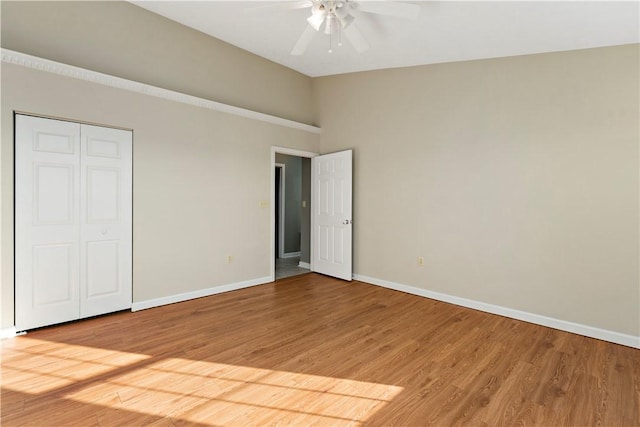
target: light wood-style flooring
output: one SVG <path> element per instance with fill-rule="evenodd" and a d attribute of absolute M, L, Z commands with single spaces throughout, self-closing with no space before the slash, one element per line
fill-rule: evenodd
<path fill-rule="evenodd" d="M 35 331 L 2 342 L 1 426 L 30 425 L 38 426 L 229 425 L 394 425 L 411 426 L 434 425 L 514 426 L 519 425 L 562 426 L 640 426 L 640 350 L 592 339 L 357 282 L 348 283 L 311 273 L 264 285 L 134 313 L 125 312 Z"/>

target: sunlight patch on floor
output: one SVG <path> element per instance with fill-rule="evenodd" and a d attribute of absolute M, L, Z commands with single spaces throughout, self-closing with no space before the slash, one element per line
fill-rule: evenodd
<path fill-rule="evenodd" d="M 74 402 L 104 408 L 160 417 L 169 417 L 195 423 L 234 424 L 257 424 L 286 423 L 307 425 L 312 423 L 357 425 L 367 420 L 402 391 L 401 387 L 333 377 L 179 358 L 165 358 L 103 349 L 46 342 L 48 351 L 39 351 L 36 344 L 3 351 L 6 356 L 2 363 L 3 389 L 33 396 L 24 401 L 55 398 L 62 405 Z M 12 363 L 20 360 L 20 369 Z M 113 415 L 112 411 L 105 411 L 105 415 Z"/>
<path fill-rule="evenodd" d="M 106 383 L 88 387 L 65 396 L 73 400 L 90 402 L 96 394 L 103 395 L 111 390 L 116 391 L 122 403 L 128 410 L 162 416 L 171 416 L 194 422 L 215 420 L 216 424 L 225 423 L 283 421 L 294 422 L 297 418 L 306 422 L 321 421 L 333 423 L 364 421 L 398 394 L 403 388 L 359 381 L 306 374 L 182 359 L 163 359 L 132 371 L 111 377 Z"/>
<path fill-rule="evenodd" d="M 25 338 L 20 340 L 29 340 L 31 345 L 18 349 L 4 349 L 2 360 L 2 387 L 21 392 L 36 393 L 44 393 L 60 389 L 88 379 L 95 378 L 149 358 L 147 355 L 137 354 L 97 348 L 65 344 L 59 344 L 52 347 L 51 342 Z M 38 349 L 38 344 L 46 345 L 47 350 Z"/>

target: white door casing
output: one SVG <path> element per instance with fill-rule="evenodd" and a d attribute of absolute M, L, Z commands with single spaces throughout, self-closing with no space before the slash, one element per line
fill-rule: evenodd
<path fill-rule="evenodd" d="M 317 156 L 312 159 L 312 240 L 311 254 L 313 271 L 350 281 L 352 277 L 352 150 Z"/>
<path fill-rule="evenodd" d="M 270 206 L 274 206 L 275 200 L 275 179 L 276 153 L 277 153 L 306 158 L 312 158 L 318 155 L 316 153 L 283 147 L 271 146 L 271 189 L 270 193 L 271 201 Z M 271 213 L 270 223 L 271 223 L 270 259 L 270 277 L 271 281 L 275 281 L 275 260 L 276 256 L 275 247 L 275 240 L 277 238 L 275 231 L 275 209 L 270 209 Z M 311 238 L 311 247 L 313 243 L 313 234 L 310 230 Z M 313 258 L 311 257 L 310 261 L 313 262 Z"/>
<path fill-rule="evenodd" d="M 275 255 L 279 258 L 285 258 L 285 232 L 286 214 L 285 209 L 286 171 L 286 165 L 281 163 L 276 163 L 276 168 L 280 169 L 279 187 L 275 190 L 278 194 L 279 205 L 275 208 L 278 209 L 278 234 L 275 238 L 278 239 L 278 253 Z"/>
<path fill-rule="evenodd" d="M 70 122 L 16 114 L 15 173 L 15 300 L 16 330 L 25 330 L 131 307 L 131 132 L 86 125 Z"/>

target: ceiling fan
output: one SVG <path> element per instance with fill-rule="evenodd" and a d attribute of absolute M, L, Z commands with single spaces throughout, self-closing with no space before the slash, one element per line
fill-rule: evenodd
<path fill-rule="evenodd" d="M 329 36 L 329 53 L 332 52 L 334 36 L 338 38 L 337 45 L 342 46 L 342 34 L 359 54 L 365 51 L 371 46 L 355 24 L 356 18 L 362 17 L 359 12 L 369 13 L 407 19 L 416 19 L 420 11 L 420 6 L 410 3 L 391 1 L 366 1 L 344 0 L 306 0 L 288 3 L 285 7 L 289 9 L 299 9 L 310 8 L 312 14 L 307 19 L 308 25 L 291 50 L 291 55 L 303 55 L 316 33 L 321 32 Z"/>

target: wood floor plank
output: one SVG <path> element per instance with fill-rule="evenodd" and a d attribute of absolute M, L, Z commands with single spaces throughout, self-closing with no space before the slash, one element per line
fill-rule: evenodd
<path fill-rule="evenodd" d="M 640 351 L 638 350 L 357 282 L 349 283 L 315 274 L 307 274 L 269 284 L 133 313 L 124 312 L 33 331 L 24 336 L 2 341 L 0 423 L 4 426 L 33 425 L 115 426 L 128 425 L 172 426 L 263 425 L 463 425 L 486 426 L 536 425 L 545 426 L 640 426 Z"/>

